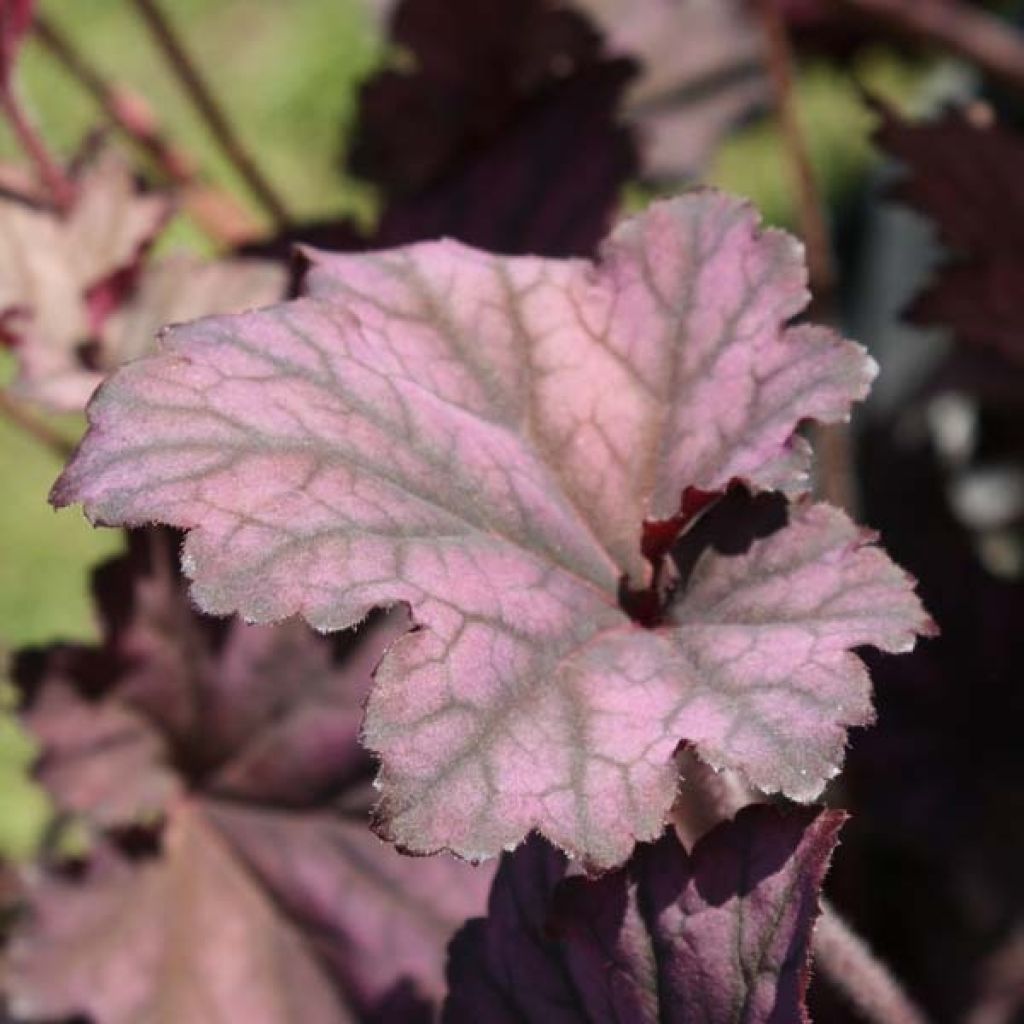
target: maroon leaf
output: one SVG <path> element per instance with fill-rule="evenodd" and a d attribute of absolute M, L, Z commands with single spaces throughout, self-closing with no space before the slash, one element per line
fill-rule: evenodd
<path fill-rule="evenodd" d="M 373 181 L 395 195 L 418 191 L 443 176 L 465 154 L 499 137 L 535 104 L 543 104 L 549 94 L 575 73 L 602 62 L 599 36 L 577 12 L 544 0 L 525 0 L 512 4 L 499 0 L 403 0 L 390 18 L 393 43 L 410 54 L 411 69 L 391 68 L 376 74 L 362 87 L 360 101 L 361 116 L 350 150 L 349 164 L 354 173 Z"/>
<path fill-rule="evenodd" d="M 818 911 L 818 893 L 844 815 L 838 811 L 781 810 L 764 805 L 746 808 L 703 838 L 689 857 L 671 830 L 652 846 L 640 846 L 627 867 L 597 880 L 565 878 L 566 860 L 537 839 L 504 858 L 494 885 L 487 920 L 470 923 L 454 940 L 449 971 L 450 992 L 444 1015 L 445 1024 L 485 1020 L 497 1024 L 602 1024 L 622 1021 L 673 1024 L 786 1024 L 807 1019 L 804 1008 L 811 930 Z"/>
<path fill-rule="evenodd" d="M 628 857 L 635 840 L 659 836 L 677 788 L 672 754 L 684 739 L 715 765 L 738 768 L 760 787 L 811 800 L 838 769 L 848 725 L 871 719 L 868 678 L 850 649 L 866 644 L 905 651 L 928 622 L 908 580 L 837 509 L 802 505 L 787 528 L 734 557 L 706 551 L 675 604 L 642 629 L 618 604 L 622 582 L 641 590 L 658 584 L 642 551 L 643 522 L 675 517 L 687 488 L 721 492 L 732 482 L 799 493 L 806 485 L 807 447 L 794 434 L 803 419 L 837 420 L 865 390 L 874 368 L 861 349 L 821 329 L 784 326 L 806 303 L 805 274 L 796 242 L 779 232 L 760 232 L 750 207 L 705 191 L 659 205 L 616 229 L 598 263 L 500 258 L 444 241 L 364 257 L 315 254 L 309 297 L 253 315 L 207 320 L 169 333 L 164 354 L 120 370 L 91 405 L 91 432 L 53 491 L 57 504 L 81 500 L 94 521 L 130 523 L 163 520 L 192 530 L 183 555 L 201 607 L 264 621 L 300 613 L 322 630 L 352 626 L 374 606 L 406 602 L 420 627 L 397 643 L 385 661 L 368 705 L 365 739 L 382 756 L 380 829 L 417 853 L 448 848 L 472 860 L 493 855 L 534 829 L 596 868 L 614 867 Z"/>
<path fill-rule="evenodd" d="M 1020 328 L 1019 299 L 1024 281 L 1024 206 L 1020 186 L 1024 168 L 1024 140 L 1009 129 L 990 123 L 987 112 L 949 112 L 934 122 L 910 123 L 878 103 L 874 104 L 882 119 L 876 137 L 878 144 L 904 166 L 908 174 L 892 195 L 933 219 L 952 257 L 931 285 L 915 301 L 908 314 L 918 323 L 951 327 L 961 341 L 994 350 L 1019 362 L 1024 360 L 1024 344 Z"/>
<path fill-rule="evenodd" d="M 259 255 L 288 256 L 295 241 L 332 249 L 356 251 L 391 247 L 445 236 L 496 252 L 551 256 L 592 255 L 608 228 L 626 182 L 636 174 L 635 141 L 619 117 L 620 98 L 634 71 L 630 61 L 609 59 L 601 52 L 598 37 L 579 16 L 545 2 L 464 4 L 466 10 L 433 0 L 404 0 L 394 20 L 395 42 L 407 52 L 414 71 L 387 70 L 371 78 L 360 94 L 353 167 L 380 190 L 384 200 L 381 218 L 372 233 L 362 233 L 348 220 L 304 225 L 246 251 Z"/>
<path fill-rule="evenodd" d="M 38 772 L 61 808 L 79 815 L 99 835 L 80 877 L 42 869 L 25 890 L 31 913 L 15 932 L 6 985 L 16 1009 L 33 1017 L 87 1013 L 101 1024 L 154 1018 L 268 1021 L 428 1020 L 442 992 L 443 949 L 456 926 L 481 909 L 490 873 L 451 861 L 406 859 L 382 844 L 368 829 L 370 760 L 356 741 L 371 670 L 402 623 L 379 618 L 355 635 L 334 643 L 293 622 L 274 628 L 204 620 L 191 611 L 173 571 L 170 537 L 136 533 L 129 556 L 104 570 L 97 581 L 107 632 L 101 648 L 63 647 L 20 656 L 16 674 L 29 700 L 25 719 L 43 747 Z M 159 829 L 154 849 L 139 855 L 131 842 L 140 828 Z"/>

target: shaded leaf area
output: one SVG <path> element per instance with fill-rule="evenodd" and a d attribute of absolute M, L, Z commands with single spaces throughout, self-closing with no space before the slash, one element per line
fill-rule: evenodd
<path fill-rule="evenodd" d="M 75 199 L 66 217 L 17 194 L 0 194 L 0 263 L 6 268 L 0 287 L 0 327 L 5 341 L 13 347 L 20 367 L 15 392 L 56 411 L 80 411 L 109 370 L 151 349 L 158 330 L 169 322 L 252 308 L 280 299 L 286 284 L 282 269 L 266 261 L 225 260 L 207 263 L 186 254 L 150 260 L 147 253 L 173 210 L 170 196 L 141 189 L 123 156 L 110 146 L 100 145 L 80 157 L 74 173 Z"/>
<path fill-rule="evenodd" d="M 43 749 L 37 773 L 62 810 L 81 817 L 95 833 L 86 862 L 74 869 L 44 868 L 26 876 L 23 895 L 28 908 L 10 941 L 7 988 L 13 1009 L 26 1020 L 83 1012 L 101 1024 L 155 1019 L 254 1022 L 429 1021 L 443 988 L 444 948 L 456 927 L 482 907 L 490 874 L 453 861 L 406 859 L 385 846 L 368 829 L 371 761 L 358 744 L 358 730 L 372 670 L 384 649 L 405 626 L 400 615 L 375 619 L 355 633 L 329 641 L 294 621 L 275 628 L 201 618 L 190 608 L 174 566 L 177 537 L 150 531 L 133 533 L 130 554 L 100 570 L 95 588 L 106 631 L 102 647 L 60 647 L 24 653 L 15 674 L 28 699 L 25 720 Z"/>
<path fill-rule="evenodd" d="M 851 649 L 865 644 L 905 651 L 928 622 L 908 580 L 838 509 L 806 503 L 795 506 L 788 526 L 737 554 L 705 550 L 681 589 L 666 586 L 642 550 L 645 520 L 686 526 L 684 495 L 721 493 L 733 485 L 799 494 L 807 488 L 808 447 L 795 431 L 805 419 L 841 420 L 866 390 L 874 369 L 862 349 L 821 328 L 787 325 L 808 301 L 801 248 L 786 234 L 762 230 L 747 204 L 708 190 L 656 205 L 609 236 L 598 263 L 498 257 L 448 241 L 359 256 L 314 254 L 308 297 L 255 314 L 206 320 L 168 333 L 163 354 L 120 370 L 91 404 L 91 432 L 53 491 L 56 503 L 82 502 L 94 522 L 136 524 L 157 520 L 191 530 L 183 557 L 200 607 L 264 622 L 299 614 L 323 630 L 347 628 L 376 606 L 406 602 L 418 626 L 388 652 L 368 701 L 364 739 L 381 756 L 379 830 L 402 847 L 424 853 L 448 848 L 471 860 L 494 855 L 535 829 L 597 870 L 622 864 L 637 840 L 660 836 L 678 784 L 672 755 L 685 739 L 713 766 L 738 768 L 757 786 L 808 801 L 839 768 L 847 727 L 871 718 L 869 679 Z M 662 605 L 638 623 L 619 603 L 620 590 L 658 589 Z"/>
<path fill-rule="evenodd" d="M 951 256 L 948 262 L 908 309 L 909 318 L 920 324 L 950 327 L 961 342 L 989 349 L 1019 363 L 1024 361 L 1024 339 L 1020 327 L 1020 297 L 1024 288 L 1024 201 L 1019 184 L 1024 176 L 1024 139 L 1010 129 L 991 122 L 991 113 L 983 109 L 949 111 L 935 121 L 911 123 L 876 102 L 881 123 L 876 133 L 877 144 L 903 166 L 906 176 L 890 194 L 933 220 Z"/>
<path fill-rule="evenodd" d="M 906 658 L 868 657 L 877 684 L 878 722 L 872 729 L 855 733 L 844 773 L 844 803 L 853 811 L 830 878 L 829 894 L 938 1023 L 970 1020 L 988 985 L 988 962 L 1019 934 L 1024 896 L 1020 870 L 1024 849 L 1024 773 L 1019 726 L 1024 710 L 1020 668 L 1024 652 L 1024 583 L 994 578 L 977 562 L 968 533 L 947 507 L 943 469 L 926 446 L 892 442 L 899 433 L 886 423 L 866 435 L 862 459 L 866 516 L 881 529 L 887 548 L 919 578 L 922 596 L 942 632 Z M 814 1019 L 852 1023 L 855 1017 L 828 1003 L 825 990 L 815 993 L 821 1007 Z M 1023 1008 L 1019 954 L 1016 960 L 1016 994 L 1002 1020 L 1016 1020 Z"/>
<path fill-rule="evenodd" d="M 807 1019 L 803 1001 L 808 979 L 810 934 L 818 911 L 818 892 L 844 816 L 841 812 L 750 806 L 703 837 L 690 856 L 670 830 L 655 844 L 640 846 L 627 867 L 596 880 L 567 876 L 566 860 L 536 838 L 503 859 L 491 895 L 488 918 L 470 923 L 454 940 L 449 968 L 450 991 L 443 1017 L 445 1024 L 463 1024 L 484 1020 L 498 1024 L 607 1024 L 623 1021 L 656 1024 L 788 1024 Z"/>
<path fill-rule="evenodd" d="M 634 73 L 629 61 L 606 57 L 598 34 L 579 13 L 544 0 L 513 4 L 497 0 L 403 0 L 392 16 L 391 41 L 406 55 L 398 67 L 380 71 L 363 85 L 349 156 L 350 171 L 379 187 L 383 207 L 376 228 L 367 235 L 348 220 L 305 225 L 247 252 L 285 257 L 296 241 L 336 250 L 381 249 L 444 236 L 496 252 L 556 256 L 592 255 L 618 207 L 621 189 L 636 172 L 635 145 L 630 131 L 619 122 L 618 111 L 623 90 Z"/>

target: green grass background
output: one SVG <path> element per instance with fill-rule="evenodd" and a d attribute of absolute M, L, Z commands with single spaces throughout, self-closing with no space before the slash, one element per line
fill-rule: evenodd
<path fill-rule="evenodd" d="M 367 210 L 367 194 L 336 172 L 343 140 L 353 118 L 355 86 L 378 62 L 384 50 L 360 0 L 167 0 L 163 5 L 260 164 L 298 216 Z M 0 652 L 59 639 L 87 639 L 97 634 L 87 592 L 88 569 L 120 547 L 118 532 L 90 529 L 76 508 L 55 513 L 45 502 L 48 490 L 60 467 L 58 459 L 6 422 L 0 420 L 0 475 L 5 493 L 0 505 Z M 245 191 L 180 93 L 128 0 L 43 0 L 42 9 L 111 80 L 132 86 L 150 101 L 170 137 L 194 154 L 211 177 L 244 197 Z M 810 65 L 800 76 L 799 93 L 814 160 L 831 201 L 837 201 L 860 180 L 871 159 L 870 119 L 859 102 L 851 75 L 821 64 Z M 772 121 L 765 120 L 746 127 L 721 151 L 708 177 L 713 182 L 756 199 L 772 223 L 793 225 L 790 179 Z M 96 106 L 36 42 L 27 43 L 18 73 L 25 97 L 46 138 L 60 155 L 69 157 L 100 119 Z M 35 750 L 8 712 L 9 693 L 0 704 L 0 857 L 29 855 L 47 814 L 45 800 L 25 775 Z M 906 97 L 921 72 L 886 54 L 869 54 L 855 69 L 863 82 L 891 97 Z M 20 158 L 5 125 L 0 124 L 0 161 Z M 81 433 L 80 418 L 58 424 L 70 438 Z M 179 224 L 172 237 L 187 244 L 198 236 Z M 10 357 L 0 358 L 0 380 L 10 379 Z"/>

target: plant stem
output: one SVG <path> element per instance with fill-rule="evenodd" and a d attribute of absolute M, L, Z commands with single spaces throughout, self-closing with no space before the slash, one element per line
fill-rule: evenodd
<path fill-rule="evenodd" d="M 93 98 L 112 123 L 144 152 L 169 180 L 182 188 L 185 209 L 201 229 L 217 242 L 227 245 L 236 245 L 260 236 L 260 226 L 229 192 L 201 182 L 197 162 L 191 155 L 169 141 L 161 130 L 156 116 L 142 97 L 108 81 L 57 27 L 42 15 L 36 15 L 35 28 L 38 40 L 61 65 Z"/>
<path fill-rule="evenodd" d="M 974 63 L 991 76 L 1018 91 L 1024 91 L 1024 34 L 1002 19 L 988 12 L 958 0 L 833 0 L 853 12 L 877 20 L 890 29 L 916 40 L 924 39 Z"/>
<path fill-rule="evenodd" d="M 836 320 L 835 298 L 836 280 L 830 232 L 795 98 L 792 50 L 785 25 L 776 0 L 758 0 L 758 9 L 765 46 L 765 53 L 786 157 L 791 175 L 801 233 L 805 242 L 812 299 L 811 313 L 817 318 L 832 322 Z M 856 505 L 856 490 L 852 465 L 852 446 L 848 424 L 822 424 L 813 428 L 818 472 L 817 489 L 824 499 L 852 513 Z"/>
<path fill-rule="evenodd" d="M 883 964 L 877 959 L 863 939 L 855 933 L 827 901 L 822 900 L 822 911 L 813 936 L 815 963 L 865 1020 L 875 1024 L 928 1024 L 928 1019 L 910 999 Z"/>
<path fill-rule="evenodd" d="M 169 21 L 157 5 L 156 0 L 133 0 L 137 9 L 182 87 L 189 97 L 226 155 L 271 218 L 278 229 L 286 227 L 289 219 L 285 206 L 262 173 L 249 152 L 245 149 L 224 112 L 185 50 Z"/>
<path fill-rule="evenodd" d="M 61 31 L 40 13 L 35 19 L 34 28 L 38 40 L 78 83 L 89 93 L 111 121 L 115 125 L 146 152 L 170 179 L 178 184 L 189 184 L 196 177 L 196 162 L 188 155 L 169 143 L 159 130 L 156 120 L 142 98 L 121 88 L 110 85 Z"/>
<path fill-rule="evenodd" d="M 51 154 L 44 141 L 26 113 L 18 97 L 13 82 L 0 85 L 0 106 L 21 146 L 35 165 L 42 181 L 49 193 L 56 208 L 62 213 L 67 211 L 73 202 L 74 192 L 73 186 L 58 162 Z"/>
<path fill-rule="evenodd" d="M 42 420 L 34 415 L 17 401 L 4 389 L 0 388 L 0 415 L 23 432 L 48 449 L 63 463 L 70 455 L 74 447 L 72 443 Z"/>

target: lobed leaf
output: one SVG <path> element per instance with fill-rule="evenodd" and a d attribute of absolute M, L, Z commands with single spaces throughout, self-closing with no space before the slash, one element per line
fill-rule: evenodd
<path fill-rule="evenodd" d="M 627 1020 L 639 1024 L 787 1024 L 808 1020 L 803 1002 L 808 980 L 810 934 L 817 914 L 820 887 L 844 814 L 810 809 L 782 811 L 766 805 L 749 806 L 705 836 L 689 856 L 671 830 L 653 845 L 641 846 L 625 868 L 596 880 L 566 876 L 566 860 L 536 839 L 504 858 L 493 887 L 487 919 L 470 923 L 454 940 L 449 968 L 450 991 L 443 1019 L 448 1024 L 485 1020 L 501 1024 L 602 1024 Z"/>
<path fill-rule="evenodd" d="M 37 773 L 63 812 L 75 814 L 93 834 L 93 845 L 78 873 L 41 868 L 27 877 L 23 895 L 29 912 L 14 930 L 3 987 L 21 1016 L 33 1019 L 86 1013 L 99 1024 L 146 1019 L 233 1021 L 240 1012 L 259 1024 L 305 1021 L 428 1021 L 443 992 L 443 956 L 448 939 L 465 918 L 481 911 L 491 873 L 447 859 L 412 860 L 383 845 L 368 829 L 372 762 L 356 740 L 372 668 L 402 622 L 379 618 L 346 643 L 333 643 L 295 622 L 272 628 L 205 620 L 190 609 L 172 569 L 172 538 L 136 533 L 130 555 L 100 572 L 98 588 L 106 635 L 100 648 L 60 647 L 20 655 L 15 668 L 28 702 L 25 718 L 42 751 Z"/>
<path fill-rule="evenodd" d="M 364 739 L 382 757 L 380 831 L 416 853 L 448 848 L 471 860 L 493 855 L 534 828 L 596 869 L 625 861 L 635 841 L 659 836 L 675 793 L 674 750 L 687 739 L 716 764 L 739 768 L 761 787 L 809 800 L 838 768 L 846 726 L 869 719 L 867 679 L 851 648 L 864 644 L 905 651 L 927 622 L 908 580 L 834 509 L 799 508 L 788 531 L 758 542 L 742 559 L 705 552 L 680 600 L 644 627 L 622 609 L 619 590 L 660 586 L 641 544 L 645 521 L 676 523 L 685 494 L 724 491 L 732 482 L 798 493 L 807 487 L 808 447 L 794 433 L 803 419 L 840 420 L 866 389 L 875 369 L 861 349 L 822 329 L 785 326 L 808 300 L 800 248 L 785 234 L 761 231 L 749 206 L 709 191 L 657 205 L 612 233 L 597 263 L 497 257 L 448 241 L 359 256 L 313 254 L 308 297 L 254 314 L 205 320 L 167 333 L 163 354 L 119 371 L 91 404 L 91 431 L 53 491 L 57 505 L 80 500 L 96 522 L 138 524 L 157 519 L 190 530 L 183 557 L 200 607 L 264 622 L 299 613 L 320 629 L 345 629 L 375 606 L 406 602 L 419 628 L 394 645 L 369 700 Z"/>

